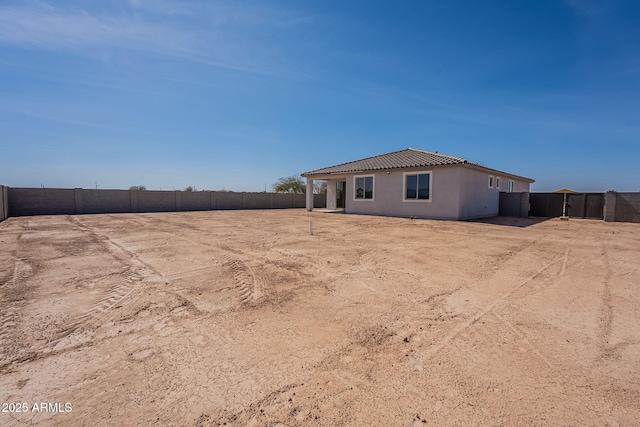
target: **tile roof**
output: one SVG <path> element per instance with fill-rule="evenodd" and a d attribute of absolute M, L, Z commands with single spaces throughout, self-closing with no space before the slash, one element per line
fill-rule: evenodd
<path fill-rule="evenodd" d="M 325 175 L 349 173 L 418 167 L 425 167 L 466 164 L 497 172 L 502 172 L 493 169 L 487 168 L 481 165 L 469 162 L 462 158 L 449 155 L 410 148 L 402 150 L 332 166 L 301 173 L 302 177 L 318 175 Z M 510 175 L 533 182 L 534 181 L 530 179 L 511 174 L 505 173 L 503 174 Z"/>

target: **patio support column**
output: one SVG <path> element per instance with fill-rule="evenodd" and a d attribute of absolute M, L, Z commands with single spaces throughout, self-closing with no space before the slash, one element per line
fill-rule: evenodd
<path fill-rule="evenodd" d="M 313 183 L 313 179 L 309 178 L 306 178 L 306 210 L 308 211 L 312 211 L 313 209 L 314 204 Z"/>
<path fill-rule="evenodd" d="M 337 187 L 336 189 L 337 181 L 335 180 L 326 180 L 327 185 L 326 202 L 326 208 L 329 210 L 337 210 Z"/>

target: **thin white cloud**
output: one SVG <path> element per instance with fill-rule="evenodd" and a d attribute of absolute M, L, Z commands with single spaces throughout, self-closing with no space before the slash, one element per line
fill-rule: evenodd
<path fill-rule="evenodd" d="M 624 75 L 639 73 L 640 73 L 640 67 L 636 67 L 638 68 L 626 68 L 611 74 L 610 77 L 616 77 Z"/>
<path fill-rule="evenodd" d="M 129 3 L 132 8 L 162 15 L 175 16 L 187 16 L 196 14 L 199 8 L 185 2 L 178 2 L 163 0 L 129 0 Z"/>
<path fill-rule="evenodd" d="M 603 2 L 599 2 L 595 0 L 565 0 L 565 4 L 578 15 L 591 18 L 596 17 L 604 13 L 605 9 L 605 5 Z"/>
<path fill-rule="evenodd" d="M 163 55 L 212 66 L 253 73 L 299 78 L 281 63 L 283 58 L 271 47 L 261 44 L 260 37 L 251 32 L 255 29 L 247 23 L 262 20 L 263 24 L 269 20 L 268 14 L 250 13 L 245 14 L 241 25 L 240 11 L 226 6 L 214 10 L 189 3 L 172 3 L 163 1 L 156 4 L 142 0 L 135 0 L 135 6 L 120 14 L 95 13 L 85 10 L 57 8 L 42 2 L 31 2 L 10 6 L 0 7 L 0 44 L 32 48 L 83 53 L 95 58 L 105 52 L 125 50 L 131 50 Z M 146 13 L 150 10 L 165 15 L 187 15 L 191 13 L 205 15 L 185 19 L 190 21 L 163 16 L 156 19 L 153 14 Z M 272 25 L 284 25 L 285 20 L 274 14 Z M 216 25 L 214 21 L 228 19 L 234 21 Z"/>
<path fill-rule="evenodd" d="M 21 107 L 14 105 L 16 103 L 10 103 L 13 105 L 8 105 L 9 103 L 5 105 L 0 104 L 0 109 L 10 113 L 21 115 L 34 118 L 41 120 L 51 121 L 66 124 L 77 126 L 82 126 L 100 128 L 112 128 L 110 127 L 99 124 L 82 121 L 54 115 L 44 112 L 34 112 L 34 107 Z"/>
<path fill-rule="evenodd" d="M 184 34 L 142 22 L 135 22 L 129 18 L 109 16 L 95 16 L 83 11 L 66 11 L 51 8 L 39 4 L 29 8 L 21 7 L 8 7 L 0 8 L 0 43 L 55 49 L 78 49 L 95 46 L 107 46 L 128 47 L 134 49 L 162 51 L 181 50 L 190 44 L 188 38 Z"/>

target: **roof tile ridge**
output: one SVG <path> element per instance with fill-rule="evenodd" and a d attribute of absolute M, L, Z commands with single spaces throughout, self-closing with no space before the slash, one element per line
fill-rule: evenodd
<path fill-rule="evenodd" d="M 435 155 L 452 159 L 465 163 L 469 163 L 467 160 L 461 157 L 435 152 L 419 149 L 417 149 L 409 147 L 408 150 L 411 150 L 424 153 Z"/>
<path fill-rule="evenodd" d="M 403 150 L 399 150 L 387 153 L 371 156 L 364 158 L 347 162 L 342 163 L 322 168 L 318 169 L 317 170 L 334 168 L 346 165 L 351 164 L 357 163 L 369 160 L 375 158 L 402 152 L 402 151 L 406 151 L 408 149 L 401 149 Z"/>

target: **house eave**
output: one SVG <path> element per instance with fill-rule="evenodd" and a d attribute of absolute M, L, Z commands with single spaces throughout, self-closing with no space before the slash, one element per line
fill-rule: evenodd
<path fill-rule="evenodd" d="M 387 171 L 408 171 L 428 167 L 434 169 L 452 167 L 465 167 L 476 170 L 485 172 L 496 175 L 529 183 L 530 184 L 536 182 L 533 179 L 513 174 L 465 161 L 458 164 L 425 166 L 421 165 L 406 167 L 397 167 L 370 169 L 324 173 L 313 173 L 313 171 L 307 172 L 301 174 L 302 177 L 318 180 L 334 179 L 354 175 L 366 173 L 373 173 Z"/>
<path fill-rule="evenodd" d="M 513 174 L 499 170 L 472 163 L 467 162 L 461 166 L 462 166 L 481 171 L 490 173 L 499 176 L 514 179 L 525 182 L 530 184 L 535 182 L 535 180 L 530 178 L 525 177 Z"/>

